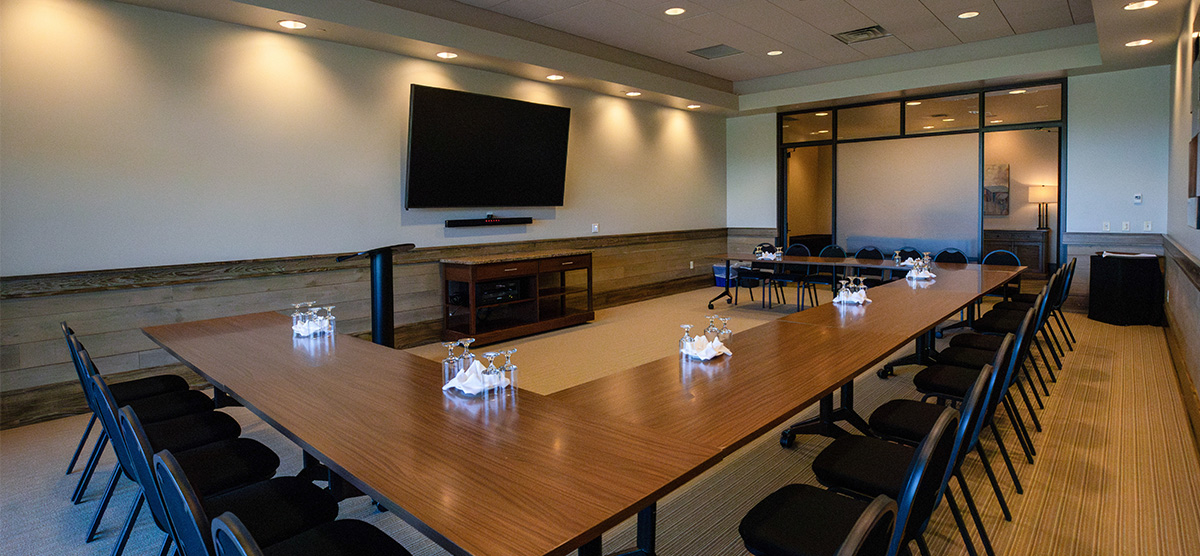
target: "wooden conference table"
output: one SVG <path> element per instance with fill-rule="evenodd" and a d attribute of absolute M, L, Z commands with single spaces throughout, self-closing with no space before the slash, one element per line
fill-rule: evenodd
<path fill-rule="evenodd" d="M 725 260 L 725 276 L 729 277 L 733 261 L 782 265 L 813 265 L 881 269 L 901 273 L 905 273 L 912 268 L 896 264 L 890 259 L 867 259 L 807 256 L 783 256 L 779 259 L 773 260 L 762 260 L 753 255 L 735 254 L 727 254 L 717 257 Z M 708 305 L 709 310 L 714 309 L 714 302 L 725 297 L 727 304 L 732 303 L 733 299 L 730 286 L 732 281 L 726 278 L 724 292 L 711 299 Z"/>
<path fill-rule="evenodd" d="M 709 468 L 730 453 L 843 386 L 919 334 L 1016 275 L 1023 267 L 982 268 L 978 265 L 957 265 L 962 269 L 934 268 L 939 277 L 932 283 L 897 282 L 868 290 L 874 303 L 864 308 L 827 304 L 735 334 L 731 344 L 735 356 L 695 363 L 670 356 L 547 396 L 521 390 L 511 397 L 466 400 L 441 392 L 439 363 L 342 334 L 333 339 L 292 339 L 288 317 L 265 313 L 145 328 L 147 336 L 290 438 L 313 456 L 453 554 L 516 555 L 599 554 L 601 534 L 636 513 L 639 517 L 639 546 L 653 555 L 654 502 Z"/>

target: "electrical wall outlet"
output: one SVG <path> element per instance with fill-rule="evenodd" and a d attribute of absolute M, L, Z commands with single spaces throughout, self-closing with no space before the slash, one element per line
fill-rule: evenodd
<path fill-rule="evenodd" d="M 1130 231 L 1130 222 L 1128 221 L 1123 221 L 1122 224 L 1122 228 L 1121 226 L 1122 231 Z"/>
<path fill-rule="evenodd" d="M 1133 204 L 1138 205 L 1142 204 L 1142 194 L 1138 193 L 1133 196 Z"/>
<path fill-rule="evenodd" d="M 1106 221 L 1105 220 L 1102 224 L 1102 231 L 1110 231 L 1110 222 Z"/>
<path fill-rule="evenodd" d="M 1152 229 L 1152 225 L 1151 221 L 1147 220 L 1143 222 L 1143 230 L 1148 232 L 1153 230 Z"/>
<path fill-rule="evenodd" d="M 694 269 L 694 261 L 689 261 L 689 269 Z"/>
<path fill-rule="evenodd" d="M 599 229 L 599 227 L 598 223 L 593 223 L 591 226 L 591 232 L 594 233 L 598 233 Z"/>

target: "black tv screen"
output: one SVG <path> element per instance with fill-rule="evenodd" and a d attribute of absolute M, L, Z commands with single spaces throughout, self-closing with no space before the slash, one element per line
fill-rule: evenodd
<path fill-rule="evenodd" d="M 412 85 L 406 196 L 405 208 L 496 207 L 538 207 L 563 205 L 570 109 L 484 95 L 417 85 Z"/>

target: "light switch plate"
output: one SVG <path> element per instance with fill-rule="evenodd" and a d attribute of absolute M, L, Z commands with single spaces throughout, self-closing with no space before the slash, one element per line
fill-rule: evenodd
<path fill-rule="evenodd" d="M 1148 232 L 1153 230 L 1152 229 L 1152 225 L 1151 221 L 1147 220 L 1143 222 L 1143 230 Z"/>
<path fill-rule="evenodd" d="M 1102 224 L 1102 231 L 1110 231 L 1110 222 L 1106 221 L 1105 220 Z"/>
<path fill-rule="evenodd" d="M 1128 221 L 1123 221 L 1122 224 L 1122 231 L 1130 231 L 1130 222 Z"/>
<path fill-rule="evenodd" d="M 598 233 L 599 229 L 598 223 L 593 223 L 591 226 L 591 232 L 594 233 Z"/>

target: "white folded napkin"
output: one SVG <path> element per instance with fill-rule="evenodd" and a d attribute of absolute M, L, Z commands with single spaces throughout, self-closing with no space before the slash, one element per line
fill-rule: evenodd
<path fill-rule="evenodd" d="M 901 266 L 914 266 L 919 262 L 915 259 L 911 257 L 900 263 Z"/>
<path fill-rule="evenodd" d="M 780 260 L 782 256 L 782 253 L 778 251 L 774 253 L 768 253 L 764 252 L 759 254 L 757 257 L 758 260 Z"/>
<path fill-rule="evenodd" d="M 321 331 L 325 328 L 323 324 L 314 320 L 309 320 L 292 325 L 294 335 L 301 337 L 310 337 L 315 333 Z"/>
<path fill-rule="evenodd" d="M 684 354 L 689 357 L 702 360 L 709 360 L 721 354 L 732 355 L 731 351 L 719 339 L 714 338 L 711 343 L 702 335 L 697 337 L 685 348 L 680 351 Z"/>
<path fill-rule="evenodd" d="M 846 288 L 840 289 L 837 295 L 833 300 L 834 303 L 841 304 L 864 305 L 872 301 L 868 298 L 867 298 L 865 290 L 860 290 L 852 293 Z"/>
<path fill-rule="evenodd" d="M 907 279 L 911 279 L 922 280 L 936 278 L 935 274 L 928 270 L 921 270 L 913 269 L 908 272 L 906 276 Z"/>
<path fill-rule="evenodd" d="M 469 368 L 460 372 L 443 386 L 443 390 L 455 388 L 469 395 L 477 395 L 485 391 L 495 388 L 504 388 L 509 386 L 510 381 L 501 374 L 487 374 L 483 372 L 486 368 L 476 359 Z"/>

